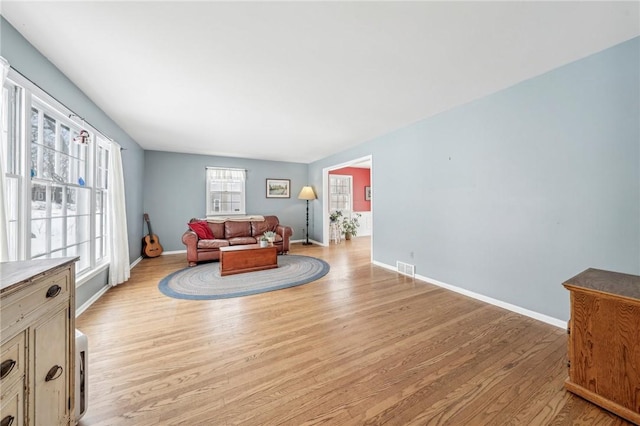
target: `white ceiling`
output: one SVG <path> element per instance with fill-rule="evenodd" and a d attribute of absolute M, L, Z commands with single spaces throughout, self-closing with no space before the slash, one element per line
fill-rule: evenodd
<path fill-rule="evenodd" d="M 20 1 L 2 0 L 2 15 L 145 149 L 309 163 L 362 142 L 491 93 L 640 35 L 640 2 L 209 2 Z"/>

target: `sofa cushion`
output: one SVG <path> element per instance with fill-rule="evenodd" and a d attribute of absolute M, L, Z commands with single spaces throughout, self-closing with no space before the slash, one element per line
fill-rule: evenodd
<path fill-rule="evenodd" d="M 257 240 L 255 238 L 248 236 L 244 236 L 246 237 L 238 237 L 230 238 L 227 240 L 231 246 L 236 245 L 241 245 L 256 244 Z"/>
<path fill-rule="evenodd" d="M 240 237 L 251 237 L 251 222 L 245 221 L 227 221 L 224 223 L 225 227 L 225 234 L 224 232 L 225 239 L 229 240 L 233 238 Z"/>
<path fill-rule="evenodd" d="M 220 239 L 224 239 L 225 237 L 225 233 L 224 235 L 225 228 L 224 223 L 222 223 L 208 222 L 208 226 L 212 231 L 216 238 Z"/>
<path fill-rule="evenodd" d="M 265 216 L 263 221 L 259 221 L 251 222 L 251 228 L 252 236 L 257 237 L 262 236 L 266 231 L 276 232 L 277 227 L 279 223 L 277 216 Z"/>
<path fill-rule="evenodd" d="M 255 237 L 261 236 L 265 232 L 270 231 L 269 224 L 267 221 L 259 221 L 257 222 L 251 222 L 251 235 Z"/>
<path fill-rule="evenodd" d="M 217 239 L 202 239 L 198 241 L 197 246 L 198 249 L 212 249 L 229 246 L 229 242 L 227 240 Z"/>
<path fill-rule="evenodd" d="M 214 239 L 214 235 L 208 225 L 206 221 L 194 221 L 189 223 L 188 224 L 189 228 L 197 234 L 199 239 Z"/>

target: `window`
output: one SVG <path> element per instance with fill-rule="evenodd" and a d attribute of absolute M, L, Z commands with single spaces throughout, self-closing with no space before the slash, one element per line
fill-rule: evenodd
<path fill-rule="evenodd" d="M 100 262 L 108 258 L 109 248 L 108 227 L 107 192 L 108 188 L 107 184 L 108 180 L 109 148 L 110 143 L 99 136 L 97 139 L 96 150 L 97 148 L 96 162 L 95 207 L 94 211 L 95 217 L 95 256 L 96 262 Z"/>
<path fill-rule="evenodd" d="M 246 214 L 245 201 L 245 184 L 246 174 L 246 170 L 210 167 L 206 167 L 206 216 L 212 216 L 230 214 Z"/>
<path fill-rule="evenodd" d="M 329 175 L 329 190 L 330 194 L 329 201 L 329 211 L 332 212 L 338 210 L 348 214 L 352 209 L 352 176 L 346 175 Z"/>
<path fill-rule="evenodd" d="M 12 71 L 3 88 L 3 104 L 8 112 L 3 119 L 2 152 L 5 159 L 5 170 L 9 223 L 9 260 L 19 260 L 79 256 L 76 266 L 77 275 L 85 274 L 108 262 L 107 195 L 108 160 L 111 143 L 96 131 L 71 119 L 66 109 L 27 80 Z M 73 140 L 80 135 L 81 130 L 89 130 L 89 144 L 79 144 Z"/>

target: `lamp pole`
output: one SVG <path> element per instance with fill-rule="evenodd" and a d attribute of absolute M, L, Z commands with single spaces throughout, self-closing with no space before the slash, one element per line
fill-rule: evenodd
<path fill-rule="evenodd" d="M 298 199 L 306 200 L 306 241 L 302 245 L 312 245 L 309 241 L 309 201 L 317 198 L 311 186 L 304 186 L 300 192 Z"/>
<path fill-rule="evenodd" d="M 307 198 L 306 203 L 306 242 L 303 243 L 303 245 L 308 245 L 312 244 L 309 242 L 309 231 L 308 233 L 309 227 L 309 201 Z"/>

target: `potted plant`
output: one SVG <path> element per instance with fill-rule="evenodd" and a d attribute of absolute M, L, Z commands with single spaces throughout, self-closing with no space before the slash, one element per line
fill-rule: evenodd
<path fill-rule="evenodd" d="M 335 224 L 333 223 L 338 223 L 340 218 L 342 217 L 342 212 L 339 210 L 335 210 L 337 211 L 331 212 L 329 217 L 330 219 L 330 223 Z"/>
<path fill-rule="evenodd" d="M 353 213 L 350 218 L 345 217 L 342 222 L 342 230 L 345 235 L 345 239 L 350 240 L 352 236 L 357 236 L 357 230 L 359 226 L 358 218 L 362 216 L 358 213 Z"/>
<path fill-rule="evenodd" d="M 267 237 L 266 238 L 269 243 L 269 245 L 273 245 L 274 241 L 275 241 L 276 233 L 272 231 L 266 231 L 265 233 L 264 231 L 263 237 Z"/>
<path fill-rule="evenodd" d="M 259 243 L 260 247 L 268 247 L 269 245 L 269 240 L 264 235 L 260 238 Z"/>

